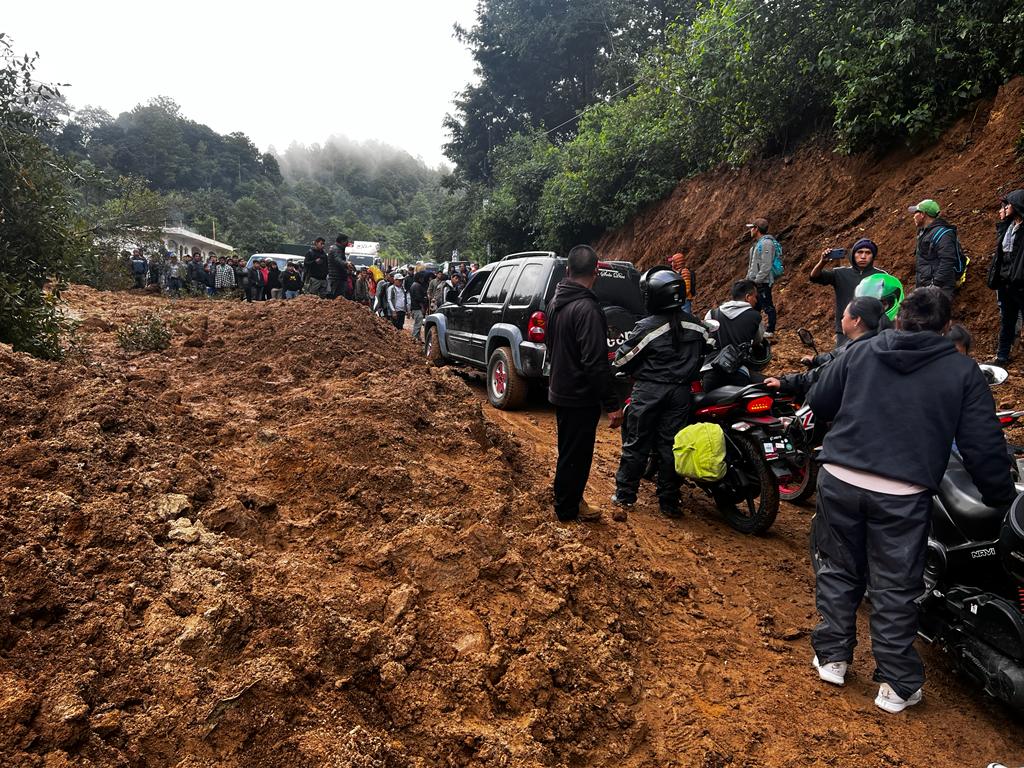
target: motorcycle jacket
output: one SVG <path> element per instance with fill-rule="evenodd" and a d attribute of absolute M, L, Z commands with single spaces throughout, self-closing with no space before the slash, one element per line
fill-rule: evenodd
<path fill-rule="evenodd" d="M 638 381 L 646 381 L 670 384 L 688 384 L 697 377 L 706 346 L 710 338 L 707 328 L 691 315 L 681 311 L 673 313 L 654 314 L 644 318 L 637 323 L 629 337 L 619 346 L 612 364 L 615 371 L 628 374 Z M 674 320 L 679 321 L 674 334 L 672 326 Z"/>

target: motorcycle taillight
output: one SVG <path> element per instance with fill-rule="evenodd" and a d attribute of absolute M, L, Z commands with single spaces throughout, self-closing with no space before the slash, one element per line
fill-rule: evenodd
<path fill-rule="evenodd" d="M 746 412 L 753 414 L 765 413 L 771 410 L 774 401 L 772 397 L 767 395 L 750 400 L 746 404 Z"/>
<path fill-rule="evenodd" d="M 698 379 L 692 382 L 691 381 L 690 390 L 692 394 L 699 394 L 704 392 L 702 381 Z"/>

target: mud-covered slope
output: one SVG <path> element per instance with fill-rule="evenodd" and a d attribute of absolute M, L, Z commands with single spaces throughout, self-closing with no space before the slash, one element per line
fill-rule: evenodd
<path fill-rule="evenodd" d="M 703 310 L 723 300 L 731 282 L 745 275 L 749 242 L 743 225 L 754 216 L 765 215 L 784 246 L 787 271 L 774 292 L 782 331 L 805 323 L 827 335 L 834 301 L 829 288 L 809 285 L 806 275 L 823 247 L 848 246 L 865 235 L 880 244 L 879 264 L 913 286 L 913 254 L 916 232 L 906 206 L 932 196 L 942 204 L 943 216 L 960 229 L 961 241 L 972 260 L 966 285 L 960 294 L 956 313 L 984 343 L 984 351 L 989 353 L 998 317 L 994 295 L 984 283 L 994 246 L 994 226 L 999 196 L 1024 185 L 1024 167 L 1014 154 L 1024 120 L 1024 78 L 1016 78 L 948 130 L 939 141 L 920 152 L 901 150 L 882 155 L 840 156 L 821 146 L 806 146 L 792 155 L 754 163 L 739 169 L 710 172 L 681 183 L 670 197 L 635 218 L 628 226 L 605 235 L 596 245 L 603 258 L 629 259 L 646 268 L 680 250 L 690 255 L 701 281 L 698 306 Z"/>
<path fill-rule="evenodd" d="M 641 740 L 636 642 L 645 632 L 648 592 L 636 587 L 628 548 L 582 530 L 555 525 L 527 481 L 532 465 L 514 440 L 488 423 L 458 377 L 426 366 L 408 338 L 353 304 L 306 299 L 253 307 L 222 302 L 167 300 L 75 289 L 68 297 L 94 339 L 86 363 L 57 366 L 0 348 L 0 466 L 0 764 L 12 765 L 179 766 L 220 765 L 365 766 L 613 764 Z M 170 350 L 127 357 L 115 346 L 113 330 L 145 306 L 163 312 L 176 329 Z"/>

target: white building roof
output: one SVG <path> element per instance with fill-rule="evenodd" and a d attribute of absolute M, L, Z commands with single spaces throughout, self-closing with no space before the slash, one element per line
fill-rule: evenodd
<path fill-rule="evenodd" d="M 185 238 L 205 245 L 212 248 L 230 251 L 235 251 L 233 247 L 227 244 L 201 235 L 181 227 L 165 227 L 161 230 L 166 237 L 176 237 Z"/>

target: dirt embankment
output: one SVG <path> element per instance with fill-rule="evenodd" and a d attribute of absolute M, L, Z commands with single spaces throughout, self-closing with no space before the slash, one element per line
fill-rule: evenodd
<path fill-rule="evenodd" d="M 754 216 L 765 215 L 785 248 L 786 273 L 774 291 L 782 331 L 804 324 L 829 337 L 834 300 L 830 288 L 810 285 L 806 276 L 823 247 L 849 247 L 859 237 L 870 237 L 880 246 L 878 264 L 913 286 L 913 256 L 916 232 L 906 206 L 932 196 L 941 203 L 943 216 L 958 227 L 963 246 L 972 260 L 955 312 L 979 339 L 984 355 L 992 354 L 999 319 L 994 293 L 984 284 L 995 244 L 994 228 L 999 197 L 1012 189 L 1024 187 L 1024 166 L 1014 154 L 1024 120 L 1024 78 L 1016 78 L 945 132 L 939 141 L 922 151 L 898 150 L 882 155 L 840 156 L 821 146 L 807 146 L 786 157 L 756 162 L 738 169 L 710 172 L 681 183 L 670 197 L 635 218 L 629 225 L 605 235 L 596 245 L 601 257 L 629 259 L 646 268 L 681 250 L 689 255 L 701 282 L 698 304 L 702 312 L 726 298 L 729 284 L 745 275 L 749 242 L 743 225 Z"/>
<path fill-rule="evenodd" d="M 463 382 L 448 371 L 428 368 L 410 341 L 357 306 L 306 298 L 258 306 L 109 294 L 76 288 L 67 297 L 92 334 L 92 352 L 83 364 L 53 365 L 0 348 L 0 465 L 0 762 L 5 766 L 270 766 L 525 766 L 616 763 L 643 741 L 638 653 L 654 600 L 628 543 L 556 525 L 530 482 L 532 461 L 517 442 L 487 421 Z M 147 307 L 166 313 L 176 330 L 170 350 L 127 357 L 115 346 L 113 329 Z"/>

